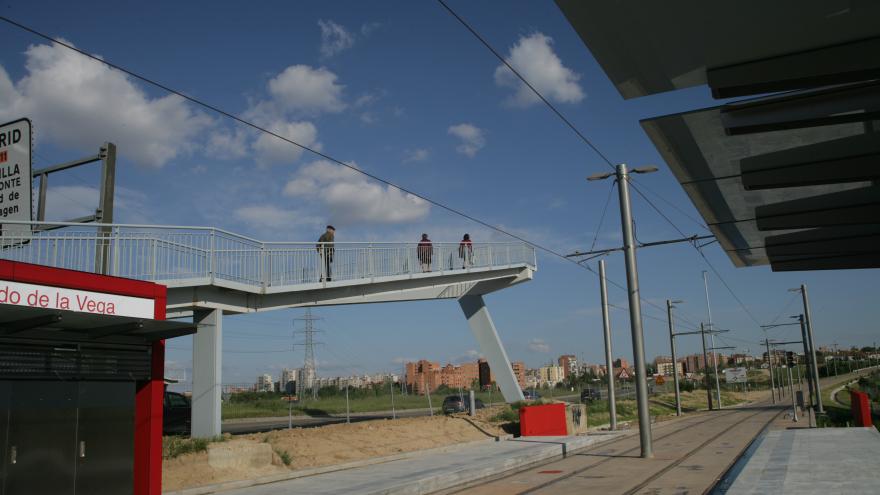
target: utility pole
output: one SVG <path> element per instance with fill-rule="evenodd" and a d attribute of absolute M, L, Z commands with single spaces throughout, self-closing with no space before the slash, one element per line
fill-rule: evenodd
<path fill-rule="evenodd" d="M 713 350 L 713 365 L 715 377 L 718 409 L 722 409 L 722 403 L 720 393 L 720 385 L 718 373 L 717 353 L 715 350 L 714 333 L 714 329 L 711 316 L 711 310 L 709 296 L 708 286 L 707 271 L 702 271 L 707 305 L 708 323 L 710 331 L 711 346 Z"/>
<path fill-rule="evenodd" d="M 818 413 L 824 414 L 824 409 L 821 396 L 821 390 L 819 382 L 818 365 L 816 358 L 816 353 L 814 339 L 814 334 L 812 324 L 812 319 L 810 311 L 807 288 L 805 284 L 801 284 L 800 288 L 792 290 L 801 292 L 804 310 L 804 314 L 807 330 L 807 334 L 811 356 L 811 360 L 813 364 L 813 378 L 816 390 L 816 397 L 818 409 Z"/>
<path fill-rule="evenodd" d="M 703 367 L 705 379 L 705 384 L 707 392 L 707 401 L 709 410 L 713 410 L 713 403 L 712 392 L 709 379 L 708 370 L 708 360 L 706 344 L 704 323 L 700 322 L 700 331 L 702 343 L 702 347 L 704 360 L 704 367 Z"/>
<path fill-rule="evenodd" d="M 297 387 L 298 391 L 297 395 L 302 398 L 306 389 L 307 385 L 311 388 L 312 399 L 317 399 L 317 388 L 315 384 L 317 380 L 316 363 L 314 349 L 315 345 L 321 343 L 314 340 L 314 335 L 320 331 L 314 329 L 314 322 L 322 318 L 312 316 L 311 308 L 306 308 L 305 317 L 295 319 L 295 321 L 305 321 L 305 329 L 301 332 L 293 332 L 303 336 L 303 341 L 300 345 L 304 346 L 304 364 L 302 373 L 302 377 L 297 376 Z"/>
<path fill-rule="evenodd" d="M 801 330 L 805 358 L 807 361 L 807 368 L 805 372 L 807 379 L 809 399 L 810 408 L 812 409 L 815 407 L 814 396 L 814 388 L 812 372 L 812 359 L 809 352 L 809 348 L 805 323 L 803 314 L 797 316 L 798 317 Z"/>
<path fill-rule="evenodd" d="M 610 420 L 610 429 L 615 431 L 617 426 L 616 405 L 614 379 L 611 335 L 609 309 L 607 298 L 607 291 L 605 271 L 605 260 L 599 260 L 600 297 L 602 309 L 605 351 L 606 371 L 608 397 Z"/>
<path fill-rule="evenodd" d="M 636 248 L 633 231 L 633 224 L 629 188 L 629 172 L 625 164 L 618 164 L 615 173 L 618 184 L 620 211 L 622 229 L 627 280 L 628 297 L 635 371 L 636 393 L 639 427 L 641 454 L 642 458 L 653 458 L 651 427 L 649 410 L 641 310 L 636 259 Z M 657 171 L 656 167 L 633 168 L 632 173 L 648 173 Z M 600 180 L 610 177 L 612 173 L 591 175 L 587 180 Z"/>
<path fill-rule="evenodd" d="M 798 423 L 798 418 L 797 414 L 796 403 L 793 384 L 791 366 L 790 363 L 787 367 L 788 371 L 789 387 L 791 397 L 793 414 L 793 421 Z"/>
<path fill-rule="evenodd" d="M 629 190 L 629 179 L 626 164 L 618 164 L 617 169 L 618 187 L 626 269 L 632 339 L 635 370 L 635 382 L 640 436 L 641 458 L 653 458 L 651 424 L 648 400 L 642 319 L 636 257 L 636 249 L 633 230 L 633 223 Z"/>
<path fill-rule="evenodd" d="M 770 351 L 769 339 L 765 336 L 765 344 L 767 352 L 768 360 L 769 372 L 771 384 L 771 399 L 773 404 L 776 404 L 775 389 L 774 375 L 773 360 L 773 356 Z"/>
<path fill-rule="evenodd" d="M 678 417 L 682 415 L 680 396 L 679 380 L 677 368 L 675 345 L 674 321 L 672 315 L 673 301 L 667 299 L 666 301 L 667 307 L 668 324 L 669 330 L 671 354 L 675 395 L 676 413 Z M 674 302 L 679 303 L 683 301 L 675 301 Z"/>

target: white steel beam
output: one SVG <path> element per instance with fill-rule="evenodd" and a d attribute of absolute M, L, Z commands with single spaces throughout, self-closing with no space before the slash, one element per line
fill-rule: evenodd
<path fill-rule="evenodd" d="M 480 350 L 487 360 L 497 383 L 506 402 L 511 403 L 524 400 L 522 392 L 512 368 L 511 364 L 483 299 L 481 295 L 468 295 L 460 298 L 459 302 L 471 329 L 478 343 Z"/>
<path fill-rule="evenodd" d="M 196 310 L 193 315 L 193 322 L 198 325 L 198 330 L 193 336 L 193 370 L 191 424 L 191 437 L 196 438 L 213 438 L 221 435 L 222 325 L 222 310 Z"/>

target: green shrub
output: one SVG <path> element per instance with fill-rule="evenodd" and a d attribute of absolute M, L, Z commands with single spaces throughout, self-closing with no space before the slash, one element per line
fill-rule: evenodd
<path fill-rule="evenodd" d="M 490 421 L 497 422 L 519 422 L 519 416 L 518 412 L 512 409 L 508 408 L 503 410 L 491 418 L 490 417 Z"/>
<path fill-rule="evenodd" d="M 173 436 L 168 437 L 163 437 L 163 459 L 173 459 L 185 454 L 206 451 L 210 440 L 206 439 L 196 438 L 192 439 L 188 438 Z"/>
<path fill-rule="evenodd" d="M 285 465 L 285 466 L 289 466 L 292 462 L 292 456 L 285 450 L 277 450 L 276 448 L 275 452 L 280 458 Z"/>

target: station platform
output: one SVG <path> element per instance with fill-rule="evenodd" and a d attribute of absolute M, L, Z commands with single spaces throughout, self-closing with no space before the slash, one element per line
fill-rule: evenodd
<path fill-rule="evenodd" d="M 874 427 L 864 428 L 825 428 L 815 429 L 799 428 L 769 431 L 751 446 L 731 474 L 732 482 L 728 487 L 721 487 L 714 492 L 739 495 L 772 493 L 804 495 L 834 493 L 877 493 L 878 487 L 877 474 L 880 470 L 880 433 Z"/>

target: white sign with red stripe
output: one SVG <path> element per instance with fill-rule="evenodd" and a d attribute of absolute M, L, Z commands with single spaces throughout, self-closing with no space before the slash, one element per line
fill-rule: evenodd
<path fill-rule="evenodd" d="M 64 288 L 7 281 L 0 281 L 0 304 L 63 310 L 95 314 L 133 317 L 153 319 L 155 314 L 154 301 L 151 299 Z"/>

